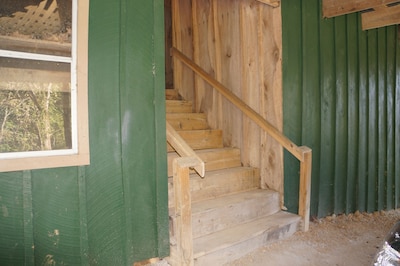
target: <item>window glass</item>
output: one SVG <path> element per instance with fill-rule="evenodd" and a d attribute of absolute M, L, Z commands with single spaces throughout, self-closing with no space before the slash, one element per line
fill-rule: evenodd
<path fill-rule="evenodd" d="M 86 147 L 88 143 L 82 143 L 82 139 L 87 139 L 87 102 L 78 99 L 87 99 L 87 76 L 78 77 L 76 70 L 79 62 L 84 62 L 80 67 L 82 76 L 86 74 L 87 60 L 81 60 L 77 58 L 78 50 L 81 57 L 87 57 L 87 36 L 79 35 L 77 31 L 87 34 L 87 23 L 88 1 L 82 0 L 51 0 L 2 0 L 0 7 L 0 159 L 5 159 L 80 154 L 78 143 Z M 34 168 L 43 168 L 67 164 L 62 158 L 60 163 L 45 165 L 32 164 Z M 5 167 L 0 160 L 0 171 L 4 168 L 8 170 L 16 168 Z M 79 8 L 84 9 L 78 19 L 78 12 Z M 73 159 L 73 165 L 79 164 L 79 160 Z M 78 105 L 81 113 L 78 115 Z M 88 151 L 87 146 L 84 150 Z"/>

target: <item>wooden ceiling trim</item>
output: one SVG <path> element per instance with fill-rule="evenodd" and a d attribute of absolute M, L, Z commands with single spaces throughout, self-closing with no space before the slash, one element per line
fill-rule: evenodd
<path fill-rule="evenodd" d="M 280 5 L 280 0 L 257 0 L 257 1 L 268 5 L 274 7 L 279 7 Z"/>
<path fill-rule="evenodd" d="M 348 14 L 356 12 L 362 11 L 381 6 L 385 6 L 391 4 L 399 2 L 399 0 L 323 0 L 323 16 L 327 18 L 335 17 L 336 16 Z"/>
<path fill-rule="evenodd" d="M 385 5 L 382 5 L 378 7 L 374 7 L 374 11 L 362 13 L 362 29 L 365 30 L 382 27 L 383 26 L 387 26 L 391 25 L 400 24 L 400 5 L 393 6 L 389 7 Z"/>

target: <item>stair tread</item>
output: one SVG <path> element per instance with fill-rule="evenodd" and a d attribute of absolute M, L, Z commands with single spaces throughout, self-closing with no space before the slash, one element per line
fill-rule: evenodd
<path fill-rule="evenodd" d="M 281 211 L 272 215 L 264 216 L 249 222 L 245 223 L 229 228 L 204 236 L 199 237 L 194 239 L 193 243 L 194 257 L 197 258 L 216 251 L 235 245 L 252 238 L 261 235 L 266 232 L 271 232 L 275 230 L 278 230 L 286 225 L 300 222 L 300 216 L 286 212 Z"/>

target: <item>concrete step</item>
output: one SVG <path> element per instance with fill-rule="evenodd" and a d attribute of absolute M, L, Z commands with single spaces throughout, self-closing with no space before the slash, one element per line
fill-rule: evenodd
<path fill-rule="evenodd" d="M 212 199 L 226 195 L 259 188 L 260 184 L 260 173 L 258 168 L 246 167 L 235 167 L 207 172 L 206 173 L 206 177 L 203 179 L 196 174 L 191 174 L 190 179 L 191 198 L 193 203 L 205 200 Z M 173 183 L 172 178 L 168 178 L 169 207 L 172 208 L 174 200 Z"/>
<path fill-rule="evenodd" d="M 272 215 L 259 217 L 259 218 L 218 232 L 200 237 L 194 239 L 194 255 L 195 265 L 201 266 L 220 265 L 224 265 L 245 255 L 259 248 L 288 237 L 297 231 L 300 220 L 300 216 L 280 211 Z M 174 251 L 172 247 L 171 254 L 173 255 Z"/>

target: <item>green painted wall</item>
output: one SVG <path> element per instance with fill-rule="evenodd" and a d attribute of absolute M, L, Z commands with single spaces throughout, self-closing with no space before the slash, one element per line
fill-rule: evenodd
<path fill-rule="evenodd" d="M 159 0 L 113 0 L 93 0 L 90 4 L 89 39 L 89 117 L 91 165 L 86 167 L 74 167 L 7 173 L 0 173 L 0 265 L 130 265 L 134 262 L 153 257 L 161 257 L 169 255 L 167 193 L 167 180 L 165 118 L 163 11 L 164 2 Z"/>
<path fill-rule="evenodd" d="M 310 0 L 290 1 L 282 1 L 283 31 L 283 57 L 284 133 L 298 144 L 310 146 L 313 150 L 311 214 L 319 217 L 328 215 L 353 212 L 357 210 L 372 212 L 378 210 L 398 208 L 400 203 L 400 38 L 397 25 L 366 31 L 361 30 L 360 14 L 353 14 L 330 19 L 322 19 L 321 10 L 321 0 Z M 290 155 L 285 154 L 285 190 L 286 205 L 293 211 L 297 210 L 298 181 L 298 163 Z"/>

